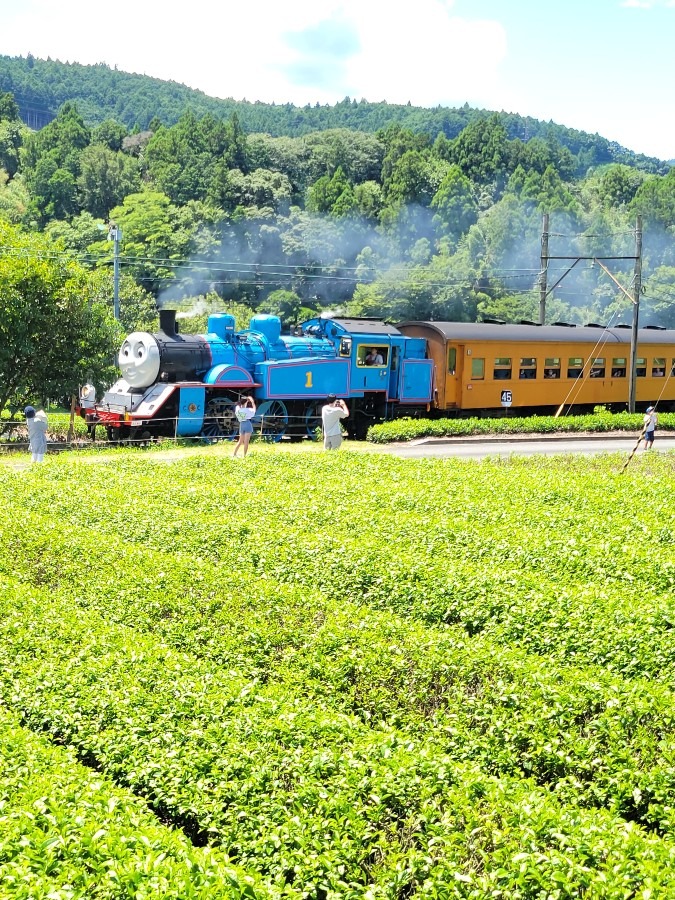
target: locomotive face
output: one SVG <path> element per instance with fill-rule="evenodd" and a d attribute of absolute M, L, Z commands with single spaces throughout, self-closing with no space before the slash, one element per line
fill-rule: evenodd
<path fill-rule="evenodd" d="M 146 387 L 152 385 L 157 379 L 160 369 L 160 349 L 155 339 L 150 333 L 142 332 L 134 332 L 127 337 L 122 345 L 118 359 L 118 364 L 124 380 L 132 387 Z"/>

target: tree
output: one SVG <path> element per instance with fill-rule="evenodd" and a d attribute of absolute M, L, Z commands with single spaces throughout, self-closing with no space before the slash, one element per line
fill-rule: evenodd
<path fill-rule="evenodd" d="M 20 162 L 20 151 L 23 143 L 24 137 L 28 132 L 19 122 L 4 120 L 0 119 L 0 169 L 4 169 L 10 178 L 14 177 L 19 170 Z"/>
<path fill-rule="evenodd" d="M 90 246 L 101 240 L 108 232 L 108 227 L 102 218 L 96 219 L 88 212 L 84 212 L 68 221 L 55 220 L 46 225 L 45 232 L 54 242 L 59 242 L 64 249 L 81 253 L 86 252 Z"/>
<path fill-rule="evenodd" d="M 206 219 L 205 211 L 202 207 L 187 206 L 180 209 L 174 206 L 166 195 L 155 191 L 146 191 L 127 195 L 122 204 L 111 211 L 111 218 L 122 230 L 122 264 L 147 290 L 156 295 L 165 283 L 174 281 L 175 275 L 174 265 L 186 262 L 195 248 L 195 239 L 201 221 Z M 104 239 L 90 246 L 89 251 L 99 255 L 108 262 L 112 252 L 111 243 Z M 187 275 L 187 269 L 182 269 L 181 274 Z"/>
<path fill-rule="evenodd" d="M 42 225 L 52 218 L 66 218 L 78 212 L 76 183 L 80 172 L 80 154 L 90 143 L 90 134 L 74 105 L 66 102 L 53 121 L 38 132 L 29 136 L 23 145 L 22 158 L 27 184 L 35 203 Z"/>
<path fill-rule="evenodd" d="M 294 199 L 303 196 L 309 184 L 319 173 L 313 174 L 314 161 L 309 147 L 304 139 L 287 137 L 273 137 L 267 134 L 248 135 L 247 144 L 248 163 L 251 170 L 260 168 L 274 171 L 287 176 L 292 186 Z"/>
<path fill-rule="evenodd" d="M 95 217 L 106 219 L 112 208 L 123 202 L 125 196 L 137 190 L 140 186 L 139 167 L 136 159 L 123 153 L 113 151 L 102 144 L 92 144 L 81 153 L 80 160 L 80 174 L 77 182 L 80 207 Z"/>
<path fill-rule="evenodd" d="M 309 212 L 332 213 L 338 217 L 351 211 L 354 205 L 354 197 L 352 188 L 341 167 L 339 167 L 332 176 L 326 175 L 319 178 L 309 190 L 307 200 L 307 208 Z"/>
<path fill-rule="evenodd" d="M 351 183 L 356 184 L 369 180 L 375 180 L 380 176 L 385 149 L 383 143 L 374 135 L 347 129 L 331 129 L 308 135 L 303 140 L 312 153 L 311 167 L 315 177 L 323 174 L 332 175 L 340 168 Z"/>
<path fill-rule="evenodd" d="M 377 222 L 383 207 L 383 196 L 381 186 L 375 181 L 368 181 L 355 185 L 353 192 L 355 209 L 358 214 L 363 218 L 373 222 Z"/>
<path fill-rule="evenodd" d="M 294 292 L 286 290 L 280 289 L 271 292 L 265 301 L 260 305 L 259 310 L 279 317 L 283 328 L 286 329 L 291 326 L 298 324 L 303 306 L 303 302 L 300 296 Z"/>
<path fill-rule="evenodd" d="M 19 107 L 14 98 L 13 94 L 9 92 L 0 92 L 0 121 L 5 120 L 11 122 L 20 123 L 20 112 Z"/>
<path fill-rule="evenodd" d="M 523 201 L 534 206 L 539 212 L 548 212 L 563 211 L 573 215 L 578 212 L 578 203 L 570 191 L 561 179 L 553 165 L 549 165 L 542 174 L 533 169 L 527 173 L 519 166 L 510 178 L 508 185 L 508 191 L 515 194 Z"/>
<path fill-rule="evenodd" d="M 467 125 L 455 140 L 451 149 L 450 160 L 460 166 L 461 170 L 471 181 L 484 184 L 494 182 L 499 192 L 503 186 L 511 164 L 511 151 L 505 128 L 496 114 L 488 118 L 482 118 Z"/>
<path fill-rule="evenodd" d="M 226 124 L 209 115 L 199 119 L 189 110 L 184 114 L 176 125 L 170 128 L 160 128 L 149 141 L 145 154 L 149 176 L 153 183 L 175 203 L 184 203 L 190 200 L 205 200 L 218 166 L 228 169 L 239 169 L 246 174 L 248 170 L 245 138 L 235 114 Z"/>
<path fill-rule="evenodd" d="M 21 175 L 17 175 L 10 182 L 7 174 L 0 170 L 0 219 L 15 224 L 22 224 L 26 226 L 34 225 L 32 218 L 31 199 L 24 180 Z"/>
<path fill-rule="evenodd" d="M 641 319 L 644 324 L 657 324 L 671 329 L 675 328 L 675 266 L 659 266 L 644 283 L 645 296 L 641 308 Z"/>
<path fill-rule="evenodd" d="M 116 152 L 122 150 L 124 139 L 128 136 L 128 131 L 126 127 L 111 119 L 109 119 L 93 130 L 91 138 L 92 144 L 99 143 L 105 145 L 109 149 Z"/>
<path fill-rule="evenodd" d="M 76 393 L 79 385 L 92 376 L 99 385 L 111 377 L 111 362 L 121 337 L 115 322 L 101 305 L 92 300 L 86 270 L 64 255 L 44 236 L 23 234 L 16 227 L 0 222 L 0 397 L 0 410 L 9 405 L 14 411 L 28 402 Z"/>
<path fill-rule="evenodd" d="M 456 240 L 470 228 L 478 219 L 478 210 L 471 183 L 467 177 L 463 175 L 459 166 L 453 164 L 446 174 L 431 202 L 431 208 L 435 210 L 434 224 L 438 227 L 442 234 L 450 236 Z"/>
<path fill-rule="evenodd" d="M 429 138 L 425 135 L 418 135 L 409 130 L 403 128 L 396 123 L 378 132 L 377 136 L 385 148 L 385 154 L 382 165 L 381 181 L 386 192 L 394 168 L 399 159 L 406 153 L 412 151 L 423 151 L 429 147 Z"/>
<path fill-rule="evenodd" d="M 672 229 L 675 224 L 675 167 L 665 177 L 655 176 L 647 178 L 637 191 L 633 200 L 630 205 L 631 212 L 641 214 L 644 219 L 645 225 L 659 225 L 663 227 Z"/>
<path fill-rule="evenodd" d="M 155 300 L 151 293 L 138 284 L 131 275 L 122 273 L 119 285 L 120 327 L 125 334 L 135 331 L 156 331 L 159 324 L 158 310 Z M 102 269 L 98 269 L 90 275 L 89 282 L 93 298 L 103 307 L 108 309 L 109 314 L 113 315 L 113 273 Z"/>
<path fill-rule="evenodd" d="M 213 198 L 221 200 L 219 204 L 224 208 L 234 209 L 238 206 L 260 209 L 269 208 L 278 213 L 287 214 L 290 208 L 292 193 L 292 187 L 288 177 L 280 173 L 264 169 L 256 169 L 247 175 L 235 168 L 227 172 L 226 181 L 221 183 L 220 188 L 225 183 L 226 187 L 220 197 Z"/>

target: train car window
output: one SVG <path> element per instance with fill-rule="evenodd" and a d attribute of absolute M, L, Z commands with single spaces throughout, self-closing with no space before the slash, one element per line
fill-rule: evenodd
<path fill-rule="evenodd" d="M 665 358 L 654 358 L 652 368 L 652 377 L 665 377 Z"/>
<path fill-rule="evenodd" d="M 521 358 L 520 363 L 519 378 L 525 380 L 532 380 L 536 378 L 536 358 Z"/>
<path fill-rule="evenodd" d="M 350 357 L 352 350 L 352 341 L 351 337 L 343 337 L 340 342 L 339 353 L 341 357 Z"/>
<path fill-rule="evenodd" d="M 560 379 L 560 358 L 545 358 L 544 379 Z"/>
<path fill-rule="evenodd" d="M 604 378 L 605 374 L 605 358 L 594 358 L 591 365 L 590 376 L 592 378 Z"/>
<path fill-rule="evenodd" d="M 511 358 L 496 358 L 494 362 L 493 378 L 496 380 L 507 380 L 512 378 L 512 362 Z"/>
<path fill-rule="evenodd" d="M 455 347 L 448 347 L 448 373 L 455 376 L 456 370 L 456 356 L 457 352 Z"/>
<path fill-rule="evenodd" d="M 357 354 L 357 365 L 361 366 L 378 367 L 386 367 L 388 361 L 389 347 L 385 345 L 373 345 L 363 344 L 359 346 Z"/>
<path fill-rule="evenodd" d="M 636 358 L 636 377 L 646 377 L 646 358 Z"/>
<path fill-rule="evenodd" d="M 611 378 L 626 378 L 626 358 L 613 358 L 612 361 Z"/>
<path fill-rule="evenodd" d="M 675 360 L 674 358 L 671 362 L 671 377 L 675 376 Z"/>
<path fill-rule="evenodd" d="M 582 375 L 584 362 L 582 358 L 568 358 L 568 364 L 567 377 L 571 379 L 580 378 Z"/>
<path fill-rule="evenodd" d="M 472 369 L 471 380 L 483 380 L 485 376 L 485 362 L 484 358 L 472 358 Z"/>

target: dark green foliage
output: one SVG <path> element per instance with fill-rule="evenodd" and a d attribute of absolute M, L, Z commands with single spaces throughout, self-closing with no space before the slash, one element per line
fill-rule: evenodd
<path fill-rule="evenodd" d="M 7 92 L 5 93 L 0 93 L 0 121 L 5 120 L 11 122 L 20 122 L 20 112 L 19 107 L 11 93 Z"/>
<path fill-rule="evenodd" d="M 16 408 L 27 402 L 76 394 L 80 385 L 89 378 L 107 382 L 113 373 L 111 362 L 120 335 L 104 307 L 92 300 L 86 271 L 71 259 L 59 253 L 57 245 L 40 235 L 26 235 L 0 221 L 0 298 L 3 308 L 0 323 L 0 410 L 9 404 Z"/>
<path fill-rule="evenodd" d="M 468 320 L 477 314 L 531 318 L 538 275 L 542 213 L 553 216 L 551 253 L 622 257 L 631 252 L 629 233 L 639 212 L 645 219 L 644 281 L 655 296 L 644 296 L 649 322 L 671 321 L 661 288 L 650 272 L 675 266 L 671 180 L 666 166 L 636 156 L 598 137 L 511 115 L 464 108 L 428 110 L 346 99 L 332 107 L 295 107 L 213 100 L 174 83 L 166 83 L 108 69 L 0 57 L 0 91 L 17 83 L 16 100 L 45 108 L 47 125 L 31 135 L 16 121 L 10 94 L 0 94 L 7 117 L 0 126 L 0 217 L 14 223 L 56 230 L 88 264 L 109 264 L 111 247 L 92 232 L 91 223 L 102 224 L 113 215 L 123 221 L 122 268 L 144 288 L 164 299 L 196 298 L 213 289 L 225 300 L 259 307 L 273 290 L 290 290 L 307 306 L 369 311 L 391 318 L 437 317 Z M 579 266 L 563 280 L 549 299 L 550 319 L 604 322 L 627 314 L 621 296 L 599 268 Z M 618 280 L 627 283 L 631 273 L 617 260 Z"/>
<path fill-rule="evenodd" d="M 334 105 L 296 107 L 290 104 L 273 105 L 256 102 L 218 100 L 180 84 L 117 71 L 102 64 L 91 66 L 0 55 L 0 90 L 12 92 L 20 108 L 23 104 L 41 112 L 40 126 L 46 124 L 65 101 L 75 100 L 87 120 L 94 124 L 112 118 L 130 128 L 146 129 L 157 119 L 166 124 L 175 124 L 188 107 L 199 117 L 209 113 L 224 121 L 235 112 L 244 131 L 294 136 L 336 128 L 376 133 L 396 126 L 425 135 L 433 141 L 440 133 L 452 141 L 469 123 L 490 119 L 491 113 L 466 106 L 454 109 L 439 107 L 432 109 L 346 99 Z M 510 140 L 528 141 L 534 137 L 566 147 L 577 159 L 578 171 L 583 174 L 591 167 L 612 162 L 635 164 L 646 171 L 663 173 L 668 169 L 661 161 L 633 153 L 605 139 L 552 123 L 501 112 L 499 118 Z"/>
<path fill-rule="evenodd" d="M 148 174 L 160 190 L 167 194 L 173 202 L 183 204 L 191 200 L 205 200 L 215 173 L 220 168 L 246 170 L 246 156 L 245 139 L 235 113 L 227 124 L 208 115 L 198 120 L 193 111 L 184 113 L 175 126 L 159 129 L 150 139 L 145 151 L 145 159 Z"/>

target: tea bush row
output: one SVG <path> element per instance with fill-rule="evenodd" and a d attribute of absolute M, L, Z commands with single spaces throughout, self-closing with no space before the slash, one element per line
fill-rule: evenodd
<path fill-rule="evenodd" d="M 292 694 L 339 706 L 349 713 L 404 723 L 407 728 L 430 733 L 438 728 L 459 759 L 474 759 L 490 771 L 530 774 L 576 801 L 614 806 L 621 813 L 659 827 L 662 819 L 669 828 L 672 793 L 667 781 L 654 793 L 650 768 L 659 765 L 660 743 L 655 736 L 670 728 L 671 696 L 647 686 L 649 729 L 633 733 L 633 725 L 644 716 L 644 686 L 589 670 L 567 671 L 561 691 L 561 674 L 547 663 L 517 655 L 484 642 L 476 644 L 456 634 L 417 627 L 406 634 L 404 625 L 386 628 L 382 617 L 353 609 L 340 618 L 325 603 L 318 609 L 325 622 L 318 627 L 317 619 L 296 636 L 294 628 L 279 634 L 275 626 L 279 611 L 275 606 L 267 629 L 260 613 L 256 632 L 236 627 L 238 621 L 245 621 L 248 613 L 240 604 L 229 619 L 226 599 L 223 614 L 210 623 L 211 630 L 225 634 L 221 641 L 216 633 L 207 651 L 223 665 L 240 664 L 250 656 L 255 661 L 262 645 L 277 648 L 263 669 L 244 674 L 263 676 L 266 682 L 285 681 Z M 181 607 L 176 599 L 171 607 L 179 629 L 172 631 L 176 646 L 202 652 L 201 636 L 208 625 L 190 613 L 191 597 Z M 150 596 L 143 590 L 132 616 L 136 628 L 155 628 L 156 605 L 164 590 L 160 584 Z M 104 586 L 104 601 L 98 607 L 116 617 L 118 597 L 112 581 Z M 133 555 L 120 555 L 114 565 L 134 576 Z M 618 758 L 625 758 L 626 775 L 617 784 L 613 768 Z M 133 589 L 133 580 L 120 586 L 122 608 Z M 638 784 L 648 810 L 636 807 L 634 791 Z M 176 590 L 188 585 L 175 570 Z M 159 567 L 145 556 L 143 571 Z M 65 605 L 67 592 L 54 596 Z M 430 714 L 434 724 L 429 728 L 423 722 Z M 541 710 L 556 709 L 552 719 Z M 210 602 L 206 616 L 213 616 L 214 605 Z M 452 741 L 444 730 L 449 721 Z M 357 629 L 352 622 L 361 620 L 363 628 Z"/>
<path fill-rule="evenodd" d="M 16 900 L 68 900 L 75 898 L 162 897 L 177 900 L 203 900 L 265 896 L 256 882 L 207 849 L 194 848 L 180 832 L 161 826 L 142 801 L 106 781 L 101 775 L 81 765 L 71 750 L 53 746 L 42 736 L 25 729 L 5 710 L 0 709 L 0 897 Z"/>
<path fill-rule="evenodd" d="M 576 665 L 601 664 L 623 673 L 670 678 L 674 667 L 675 510 L 670 503 L 668 484 L 674 470 L 670 457 L 642 457 L 624 478 L 617 475 L 617 459 L 539 463 L 421 464 L 344 454 L 340 461 L 317 457 L 301 472 L 294 458 L 273 456 L 248 461 L 244 482 L 230 460 L 186 461 L 170 469 L 174 490 L 165 490 L 166 464 L 82 466 L 61 478 L 58 468 L 37 494 L 28 479 L 7 479 L 0 521 L 9 567 L 19 566 L 52 583 L 71 577 L 79 594 L 101 586 L 102 597 L 121 578 L 131 604 L 135 587 L 147 585 L 158 595 L 157 612 L 171 627 L 173 597 L 226 598 L 230 606 L 251 591 L 262 608 L 276 608 L 271 592 L 281 592 L 277 610 L 285 610 L 294 587 L 321 593 L 326 599 L 362 604 L 428 623 L 458 623 L 468 634 L 484 633 Z M 36 510 L 25 533 L 14 528 L 17 507 Z M 136 555 L 122 566 L 116 558 L 121 548 L 134 546 Z M 322 482 L 340 482 L 339 491 L 322 494 Z M 143 496 L 143 503 L 128 505 L 127 495 Z M 213 633 L 207 621 L 202 638 L 210 643 Z M 93 583 L 83 574 L 89 566 L 97 574 Z M 70 529 L 82 532 L 76 543 L 69 540 Z M 80 478 L 84 472 L 89 489 L 83 494 Z M 274 479 L 274 491 L 264 479 Z"/>
<path fill-rule="evenodd" d="M 162 815 L 193 834 L 210 834 L 239 866 L 261 874 L 272 892 L 292 896 L 399 896 L 513 897 L 568 896 L 588 889 L 597 897 L 613 897 L 639 890 L 667 891 L 673 884 L 675 845 L 607 812 L 565 805 L 528 778 L 496 777 L 454 758 L 438 744 L 438 735 L 414 741 L 396 729 L 367 729 L 356 720 L 301 698 L 287 696 L 280 686 L 257 687 L 121 626 L 114 626 L 48 595 L 10 584 L 2 615 L 0 690 L 28 725 L 65 744 L 143 797 Z"/>

